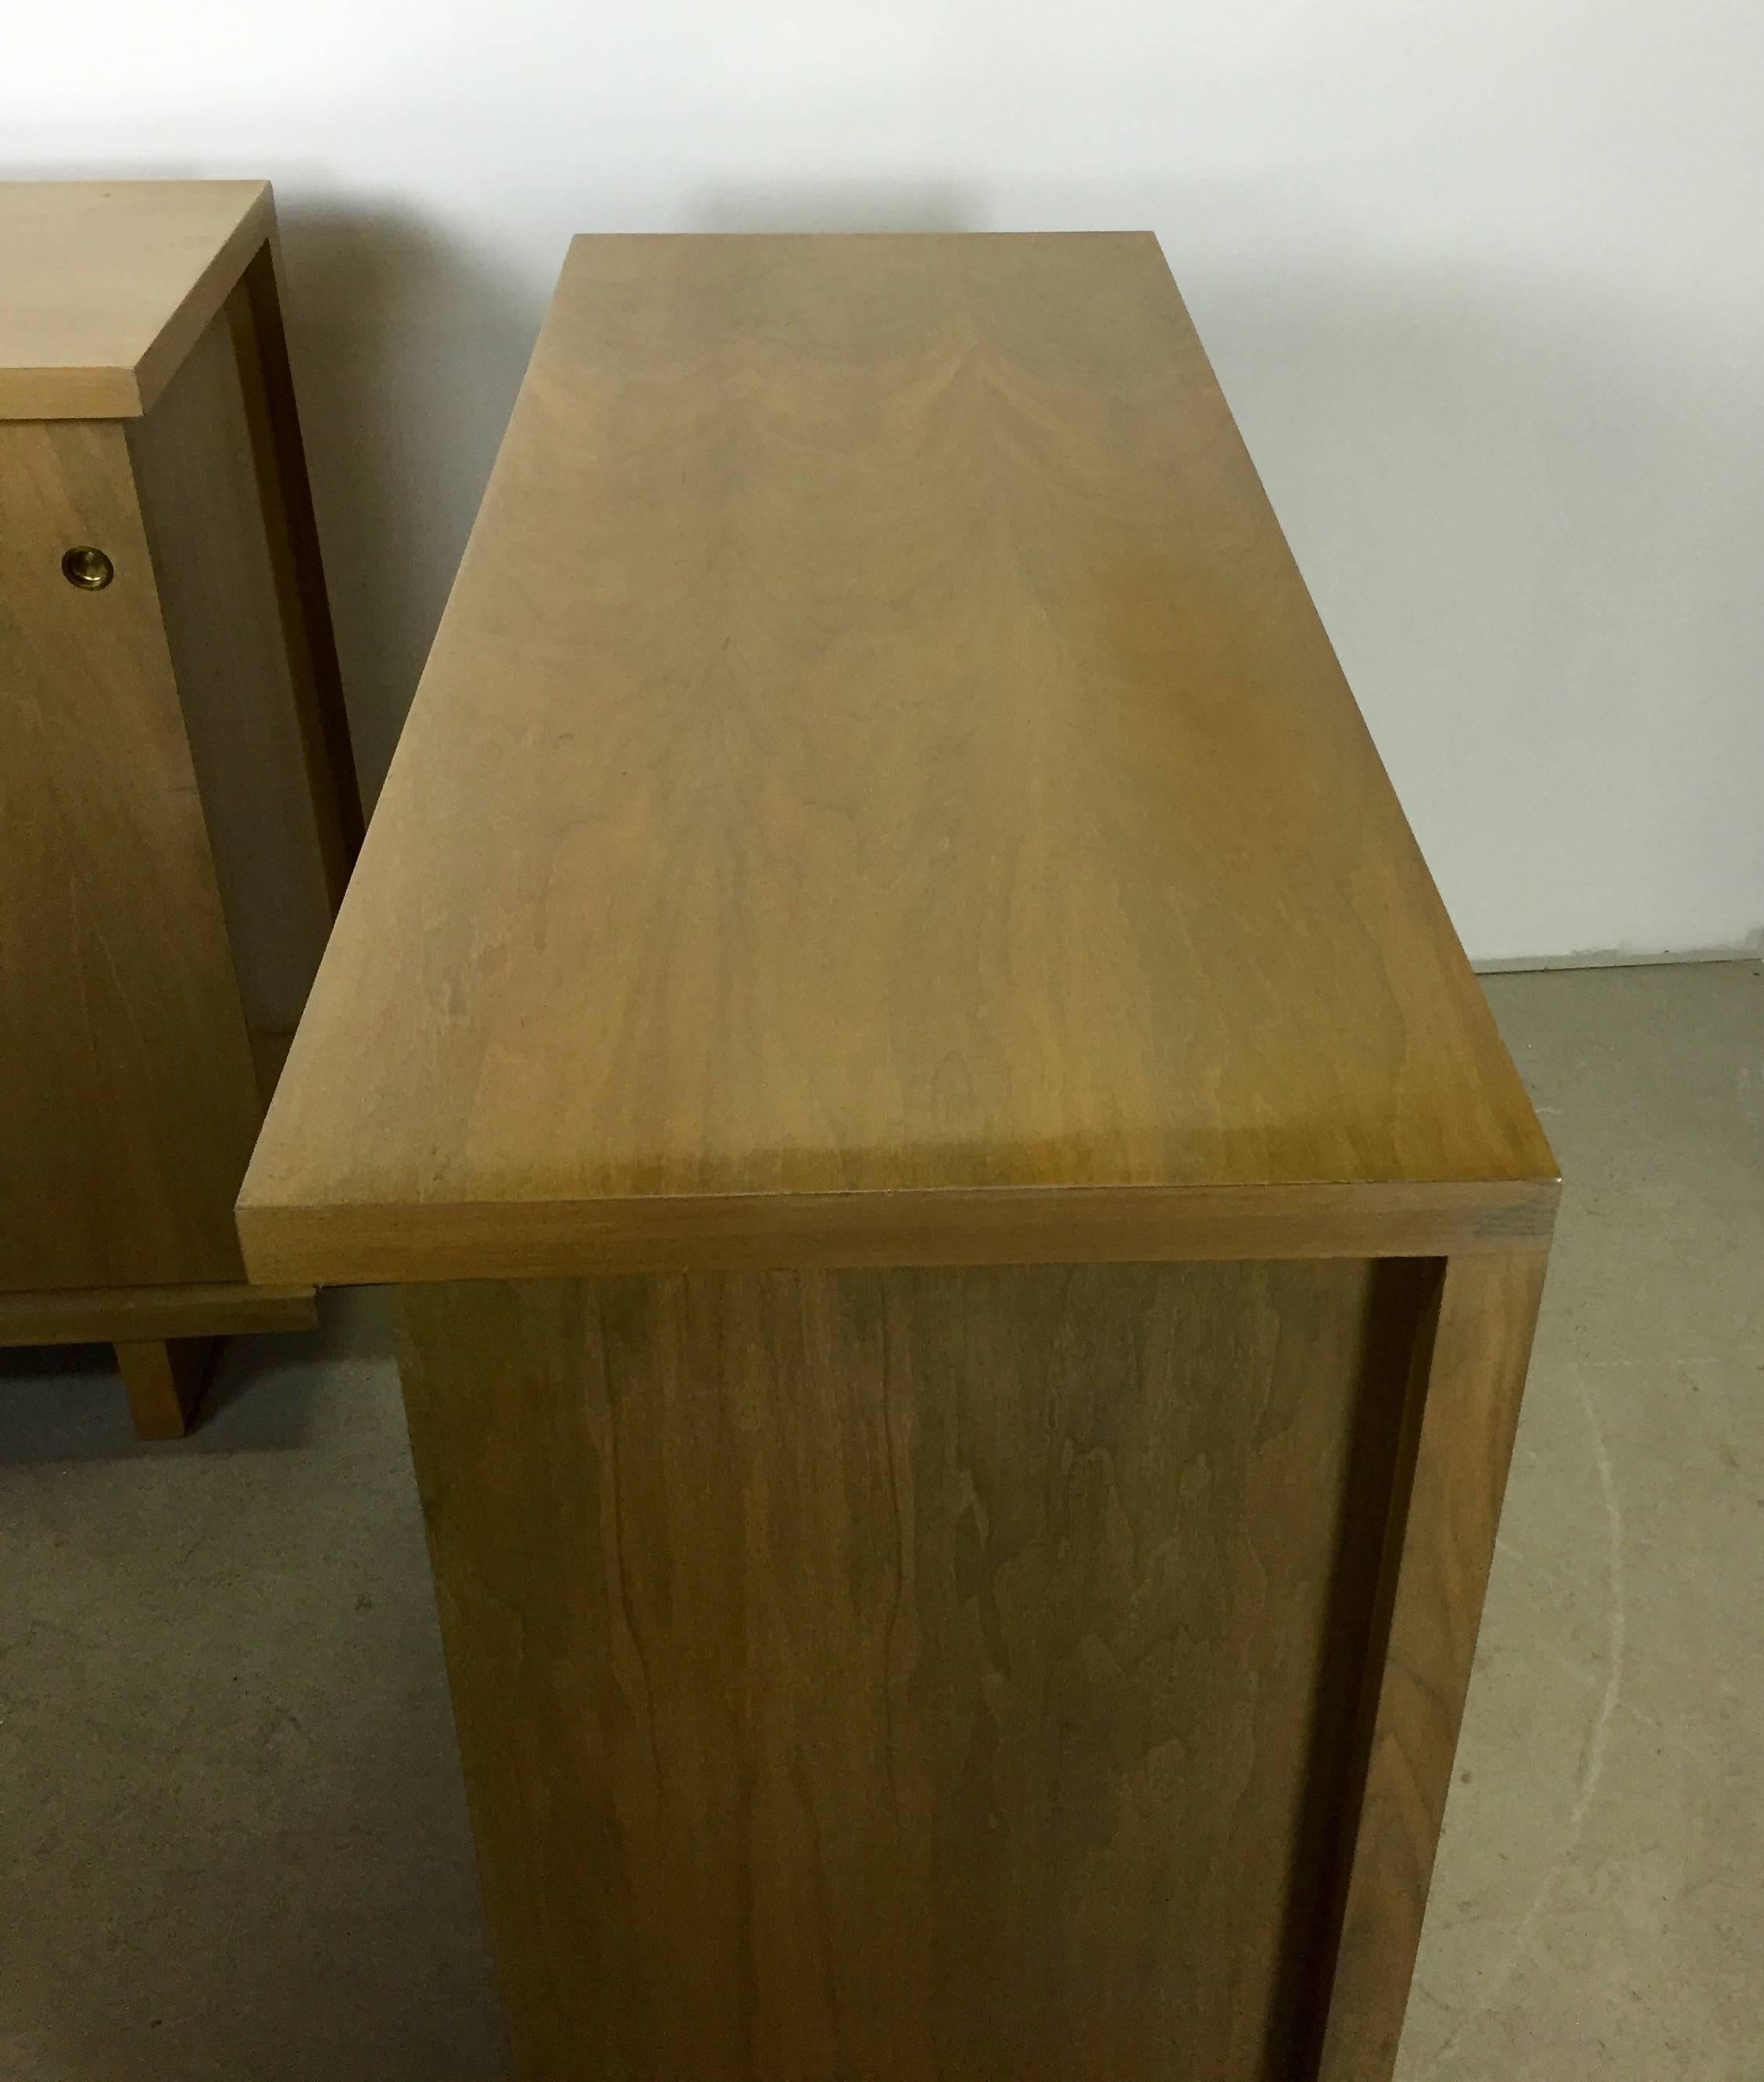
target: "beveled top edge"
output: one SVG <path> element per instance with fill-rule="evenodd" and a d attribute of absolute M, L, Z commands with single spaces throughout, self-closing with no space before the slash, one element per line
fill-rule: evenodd
<path fill-rule="evenodd" d="M 1142 1247 L 1137 1216 L 1185 1208 L 1187 1247 L 1204 1256 L 1221 1213 L 1245 1229 L 1299 1207 L 1392 1252 L 1412 1212 L 1553 1177 L 1555 1167 L 1154 240 L 1129 234 L 786 236 L 582 238 L 572 245 L 355 877 L 253 1161 L 240 1209 L 250 1250 L 322 1233 L 327 1278 L 406 1277 L 418 1229 L 463 1277 L 649 1249 L 652 1224 L 688 1221 L 704 1248 L 778 1249 L 780 1229 L 837 1220 L 859 1250 L 1010 1250 L 1027 1221 L 1050 1250 Z"/>
<path fill-rule="evenodd" d="M 0 181 L 0 276 L 6 288 L 0 310 L 0 419 L 134 418 L 146 411 L 274 227 L 272 191 L 268 180 Z"/>

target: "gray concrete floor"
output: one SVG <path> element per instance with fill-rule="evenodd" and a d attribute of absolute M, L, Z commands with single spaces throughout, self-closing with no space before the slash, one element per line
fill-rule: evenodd
<path fill-rule="evenodd" d="M 230 1347 L 206 1424 L 183 1445 L 137 1448 L 103 1354 L 0 1354 L 0 2082 L 499 2082 L 504 2068 L 383 1303 L 365 1294 L 331 1297 L 320 1333 Z M 1489 992 L 1570 1178 L 1399 2076 L 1407 2082 L 1762 2082 L 1764 2062 L 1764 967 L 1740 963 L 1498 976 Z"/>

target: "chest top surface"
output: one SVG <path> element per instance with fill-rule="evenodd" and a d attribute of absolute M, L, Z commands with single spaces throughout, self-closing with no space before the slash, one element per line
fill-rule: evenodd
<path fill-rule="evenodd" d="M 269 232 L 271 190 L 263 181 L 0 182 L 0 419 L 133 417 L 145 411 Z"/>
<path fill-rule="evenodd" d="M 1032 1207 L 1057 1250 L 1061 1208 L 1125 1219 L 1162 1193 L 1226 1212 L 1254 1195 L 1307 1194 L 1321 1212 L 1554 1178 L 1555 1163 L 1419 853 L 1154 240 L 1147 234 L 585 238 L 572 247 L 339 924 L 247 1183 L 241 1223 L 260 1276 L 417 1277 L 617 1262 L 621 1233 L 668 1234 L 649 1259 L 764 1261 L 791 1218 L 844 1224 L 856 1262 L 964 1254 L 969 1246 L 884 1241 L 884 1232 Z"/>

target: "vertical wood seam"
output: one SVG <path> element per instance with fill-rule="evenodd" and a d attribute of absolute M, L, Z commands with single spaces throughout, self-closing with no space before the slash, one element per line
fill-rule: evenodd
<path fill-rule="evenodd" d="M 1378 1717 L 1412 1502 L 1422 1427 L 1439 1326 L 1448 1260 L 1436 1260 L 1426 1303 L 1416 1329 L 1406 1383 L 1373 1609 L 1361 1673 L 1353 1747 L 1341 1796 L 1331 1852 L 1331 1870 L 1316 1956 L 1311 2010 L 1302 2029 L 1305 2082 L 1320 2075 L 1327 2017 L 1344 1927 L 1354 1851 L 1369 1782 Z"/>
<path fill-rule="evenodd" d="M 1383 1654 L 1374 1669 L 1378 1692 L 1365 1780 L 1344 1862 L 1344 1890 L 1321 2025 L 1318 2082 L 1387 2082 L 1396 2061 L 1467 1696 L 1547 1261 L 1535 1254 L 1445 1261 L 1420 1413 L 1407 1510 Z"/>
<path fill-rule="evenodd" d="M 273 234 L 253 255 L 226 306 L 243 391 L 283 627 L 289 655 L 310 799 L 333 913 L 339 908 L 364 832 L 364 820 L 318 530 L 281 307 Z"/>

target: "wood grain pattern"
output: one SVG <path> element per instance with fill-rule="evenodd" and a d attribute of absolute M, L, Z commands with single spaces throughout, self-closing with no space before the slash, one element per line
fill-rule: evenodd
<path fill-rule="evenodd" d="M 1364 1660 L 1412 1343 L 1437 1267 L 1336 1261 L 1302 1264 L 823 1273 L 407 1288 L 399 1296 L 404 1381 L 487 1899 L 524 2082 L 715 2078 L 1198 2076 L 1292 2082 L 1313 2057 L 1304 2037 Z"/>
<path fill-rule="evenodd" d="M 1374 1249 L 1438 1250 L 1436 1192 L 1462 1183 L 1549 1191 L 1555 1165 L 1435 893 L 1154 240 L 1117 236 L 589 238 L 572 247 L 425 676 L 240 1204 L 250 1262 L 265 1276 L 420 1279 L 471 1269 L 433 1237 L 470 1230 L 488 1267 L 596 1268 L 666 1228 L 688 1264 L 695 1220 L 717 1249 L 791 1262 L 807 1196 L 837 1196 L 861 1244 L 922 1215 L 1001 1231 L 977 1258 L 1015 1251 L 1024 1196 L 1053 1192 L 1040 1254 L 1095 1255 L 1084 1200 L 1209 1188 L 1222 1219 L 1248 1223 L 1267 1196 L 1326 1187 L 1390 1217 Z"/>
<path fill-rule="evenodd" d="M 161 1442 L 184 1437 L 195 1415 L 217 1348 L 215 1339 L 203 1338 L 167 1341 L 117 1342 L 114 1347 L 119 1369 L 125 1384 L 137 1438 Z"/>
<path fill-rule="evenodd" d="M 240 1283 L 61 1290 L 44 1293 L 0 1292 L 0 1346 L 143 1341 L 312 1329 L 318 1321 L 314 1296 L 310 1288 L 268 1288 Z"/>
<path fill-rule="evenodd" d="M 1386 2082 L 1394 2068 L 1471 1675 L 1545 1270 L 1541 1257 L 1526 1254 L 1451 1261 L 1437 1300 L 1406 1507 L 1393 1514 L 1389 1625 L 1372 1662 L 1369 1750 L 1344 1893 L 1340 1946 L 1331 1979 L 1319 2082 Z"/>
<path fill-rule="evenodd" d="M 229 1212 L 260 1116 L 251 1058 L 124 434 L 115 423 L 0 423 L 0 863 L 6 896 L 0 926 L 0 1283 L 17 1291 L 238 1280 L 243 1273 Z M 95 593 L 69 586 L 59 568 L 64 550 L 95 543 L 113 559 L 115 581 Z"/>
<path fill-rule="evenodd" d="M 130 418 L 147 410 L 268 234 L 272 209 L 269 184 L 260 181 L 0 182 L 0 419 Z"/>

